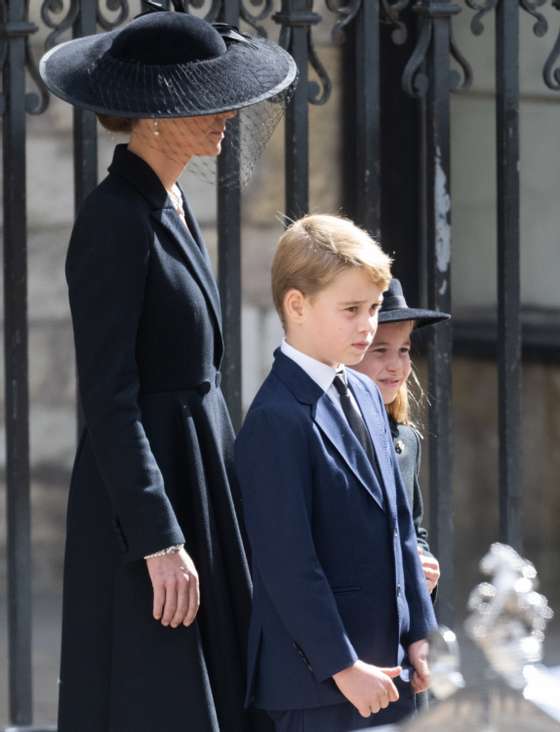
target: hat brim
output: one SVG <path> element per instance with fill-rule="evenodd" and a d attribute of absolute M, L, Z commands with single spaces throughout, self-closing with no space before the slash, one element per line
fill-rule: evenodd
<path fill-rule="evenodd" d="M 398 308 L 384 312 L 380 311 L 378 319 L 378 323 L 392 323 L 408 321 L 415 321 L 415 329 L 431 325 L 450 319 L 451 315 L 447 313 L 431 310 L 416 308 Z"/>
<path fill-rule="evenodd" d="M 207 60 L 174 65 L 143 66 L 119 60 L 111 56 L 109 51 L 114 38 L 120 31 L 117 30 L 72 40 L 54 47 L 42 57 L 39 71 L 46 85 L 51 92 L 70 104 L 104 115 L 129 118 L 167 118 L 209 115 L 240 109 L 278 96 L 294 82 L 297 76 L 297 66 L 292 56 L 278 45 L 259 37 L 246 42 L 231 42 L 223 55 Z"/>

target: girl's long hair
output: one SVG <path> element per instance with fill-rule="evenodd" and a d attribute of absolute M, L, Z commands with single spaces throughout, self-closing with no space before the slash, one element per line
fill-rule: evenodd
<path fill-rule="evenodd" d="M 421 385 L 413 367 L 410 376 L 401 386 L 394 400 L 386 406 L 387 411 L 390 417 L 398 424 L 410 425 L 419 431 L 420 417 L 421 408 L 426 398 L 425 393 Z"/>

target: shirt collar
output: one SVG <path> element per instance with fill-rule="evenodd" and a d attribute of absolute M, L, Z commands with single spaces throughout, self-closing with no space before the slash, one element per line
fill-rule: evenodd
<path fill-rule="evenodd" d="M 293 347 L 284 339 L 280 347 L 281 352 L 293 361 L 325 392 L 329 390 L 338 371 L 345 369 L 342 365 L 337 369 L 321 362 Z"/>

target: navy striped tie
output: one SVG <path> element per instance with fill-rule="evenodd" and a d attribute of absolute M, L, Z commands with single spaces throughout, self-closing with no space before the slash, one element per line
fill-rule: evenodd
<path fill-rule="evenodd" d="M 381 487 L 382 483 L 380 471 L 370 435 L 360 412 L 351 397 L 345 374 L 343 371 L 339 371 L 332 382 L 340 397 L 340 402 L 342 410 L 350 427 L 366 453 Z"/>

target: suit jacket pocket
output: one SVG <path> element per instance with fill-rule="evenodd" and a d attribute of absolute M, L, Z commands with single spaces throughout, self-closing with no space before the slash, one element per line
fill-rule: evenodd
<path fill-rule="evenodd" d="M 360 592 L 362 588 L 357 585 L 347 585 L 345 586 L 335 586 L 331 587 L 333 594 L 337 595 L 349 593 Z"/>

